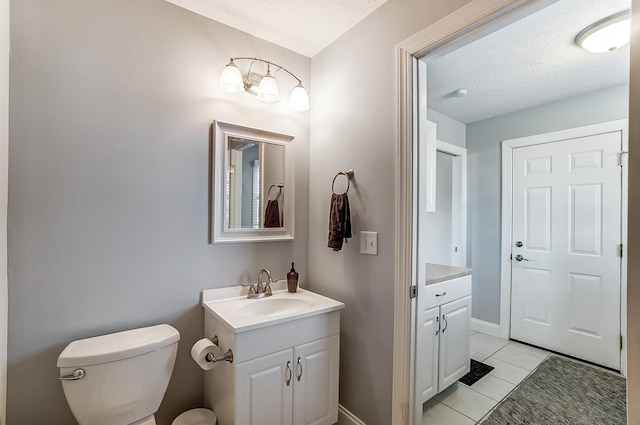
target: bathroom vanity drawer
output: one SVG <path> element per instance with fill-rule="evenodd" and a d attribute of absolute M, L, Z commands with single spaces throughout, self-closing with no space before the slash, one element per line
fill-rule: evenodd
<path fill-rule="evenodd" d="M 451 279 L 425 286 L 424 288 L 426 299 L 426 309 L 433 308 L 472 294 L 472 278 L 470 274 L 462 277 Z"/>

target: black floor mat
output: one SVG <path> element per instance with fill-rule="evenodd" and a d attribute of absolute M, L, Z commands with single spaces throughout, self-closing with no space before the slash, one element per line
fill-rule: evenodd
<path fill-rule="evenodd" d="M 494 369 L 494 367 L 488 365 L 478 361 L 471 359 L 470 373 L 469 372 L 461 378 L 460 377 L 459 382 L 463 383 L 469 386 L 472 385 Z"/>

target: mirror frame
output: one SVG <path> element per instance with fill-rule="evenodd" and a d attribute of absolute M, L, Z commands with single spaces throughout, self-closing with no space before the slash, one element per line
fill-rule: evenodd
<path fill-rule="evenodd" d="M 295 193 L 294 178 L 294 153 L 293 136 L 246 127 L 214 120 L 212 126 L 212 138 L 210 150 L 210 162 L 209 243 L 217 244 L 224 243 L 286 241 L 294 239 L 294 197 Z M 285 189 L 283 211 L 284 227 L 278 228 L 241 228 L 231 229 L 226 227 L 225 219 L 225 171 L 228 167 L 229 156 L 227 148 L 229 136 L 284 146 L 284 185 Z"/>

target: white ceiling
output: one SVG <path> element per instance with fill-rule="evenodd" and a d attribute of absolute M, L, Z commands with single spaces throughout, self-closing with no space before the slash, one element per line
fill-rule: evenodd
<path fill-rule="evenodd" d="M 291 50 L 308 57 L 314 56 L 388 0 L 166 0 L 171 3 Z"/>
<path fill-rule="evenodd" d="M 615 52 L 602 54 L 589 53 L 573 44 L 574 38 L 582 29 L 603 18 L 630 7 L 630 0 L 561 0 L 552 5 L 441 57 L 427 58 L 428 85 L 428 106 L 461 122 L 469 123 L 557 100 L 628 82 L 629 56 L 629 46 Z M 468 97 L 460 98 L 450 96 L 451 91 L 463 88 L 468 90 Z"/>
<path fill-rule="evenodd" d="M 539 4 L 552 4 L 518 21 L 504 27 L 472 42 L 465 38 L 446 50 L 425 58 L 428 64 L 428 97 L 429 107 L 464 123 L 468 123 L 628 82 L 629 46 L 612 53 L 600 54 L 589 53 L 574 45 L 573 39 L 585 27 L 605 17 L 630 7 L 630 0 L 540 0 Z M 388 0 L 166 0 L 172 3 L 311 58 Z M 452 97 L 449 93 L 462 88 L 468 90 L 468 96 L 462 98 Z"/>

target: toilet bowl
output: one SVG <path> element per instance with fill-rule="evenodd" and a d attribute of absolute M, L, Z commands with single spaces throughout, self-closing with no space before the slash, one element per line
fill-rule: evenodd
<path fill-rule="evenodd" d="M 134 425 L 156 425 L 155 415 L 163 398 L 173 370 L 180 336 L 178 331 L 169 325 L 163 324 L 84 339 L 71 342 L 60 354 L 57 364 L 60 370 L 60 377 L 67 402 L 79 425 L 106 425 L 121 424 Z"/>
<path fill-rule="evenodd" d="M 211 410 L 202 408 L 198 408 L 187 411 L 178 416 L 172 423 L 172 425 L 217 425 L 217 418 L 215 414 Z"/>

